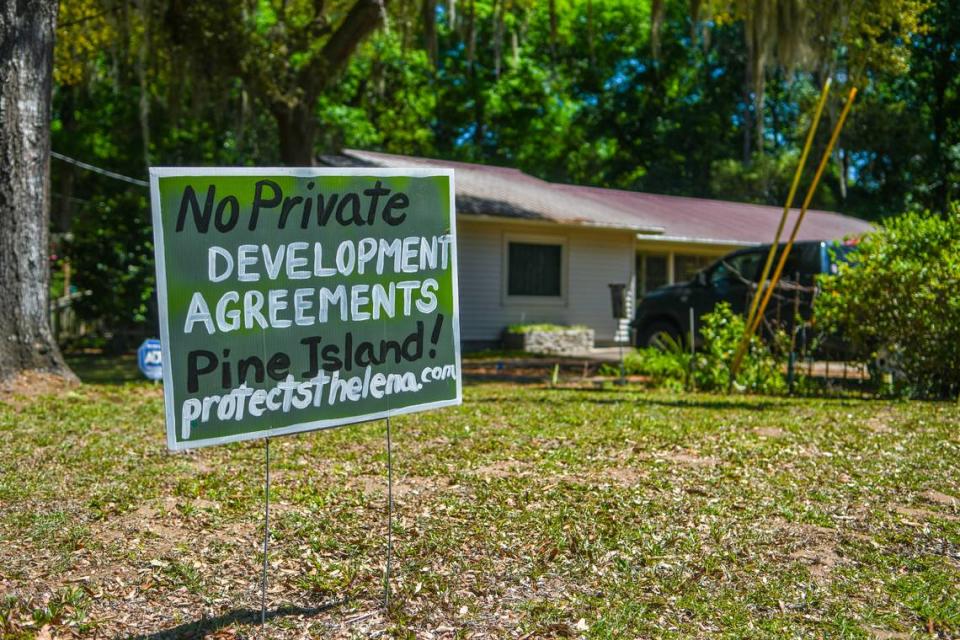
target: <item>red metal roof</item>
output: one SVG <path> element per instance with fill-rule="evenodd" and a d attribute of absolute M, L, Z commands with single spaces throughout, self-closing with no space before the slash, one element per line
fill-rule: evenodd
<path fill-rule="evenodd" d="M 635 231 L 652 240 L 680 240 L 688 242 L 745 245 L 772 242 L 783 208 L 734 202 L 550 183 L 511 168 L 348 149 L 335 156 L 323 156 L 322 161 L 332 166 L 426 167 L 451 167 L 455 169 L 457 213 L 553 222 L 558 224 L 606 227 Z M 797 237 L 801 240 L 830 240 L 868 232 L 873 228 L 865 221 L 835 213 L 810 210 Z M 798 214 L 795 209 L 788 220 L 787 234 Z"/>
<path fill-rule="evenodd" d="M 579 225 L 620 229 L 646 233 L 660 233 L 663 229 L 647 223 L 644 219 L 621 207 L 563 191 L 553 184 L 526 174 L 517 169 L 347 149 L 337 156 L 321 156 L 323 163 L 335 166 L 366 166 L 395 168 L 446 167 L 455 169 L 456 202 L 458 214 L 502 217 L 533 221 L 543 221 L 569 225 Z"/>
<path fill-rule="evenodd" d="M 772 242 L 782 213 L 782 207 L 776 207 L 727 201 L 646 193 L 570 185 L 555 185 L 569 193 L 626 208 L 650 223 L 664 228 L 662 240 L 672 239 L 725 244 L 756 244 Z M 808 210 L 797 236 L 797 240 L 834 240 L 863 234 L 872 230 L 872 225 L 864 220 L 828 211 Z M 791 209 L 783 235 L 785 241 L 799 214 L 799 209 Z"/>

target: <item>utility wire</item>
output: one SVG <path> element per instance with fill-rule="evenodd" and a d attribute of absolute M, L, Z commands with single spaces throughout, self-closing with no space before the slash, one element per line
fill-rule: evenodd
<path fill-rule="evenodd" d="M 148 182 L 127 176 L 111 171 L 83 162 L 51 150 L 51 156 L 60 160 L 98 174 L 139 186 L 144 187 L 150 187 Z"/>

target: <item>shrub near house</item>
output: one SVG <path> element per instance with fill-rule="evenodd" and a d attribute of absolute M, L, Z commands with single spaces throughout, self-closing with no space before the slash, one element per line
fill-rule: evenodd
<path fill-rule="evenodd" d="M 733 312 L 728 302 L 721 302 L 713 312 L 704 315 L 701 327 L 702 347 L 693 355 L 679 342 L 668 338 L 663 348 L 653 347 L 637 349 L 626 357 L 625 364 L 628 373 L 649 376 L 654 384 L 676 389 L 687 388 L 709 391 L 724 391 L 731 387 L 730 366 L 738 344 L 744 334 L 744 321 L 742 316 Z M 746 354 L 736 380 L 737 389 L 748 392 L 776 394 L 784 392 L 787 386 L 784 374 L 783 348 L 775 349 L 754 335 Z M 780 354 L 779 360 L 774 353 Z"/>
<path fill-rule="evenodd" d="M 822 293 L 817 298 L 815 314 L 823 328 L 841 332 L 862 359 L 872 359 L 885 353 L 898 372 L 897 386 L 906 393 L 920 397 L 954 396 L 960 389 L 960 209 L 955 207 L 944 218 L 933 214 L 910 213 L 887 221 L 879 231 L 866 237 L 851 256 L 850 264 L 841 266 L 837 275 L 821 279 Z"/>

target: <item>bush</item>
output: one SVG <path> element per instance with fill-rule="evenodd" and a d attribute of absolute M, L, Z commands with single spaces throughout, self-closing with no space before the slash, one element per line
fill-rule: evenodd
<path fill-rule="evenodd" d="M 635 350 L 625 356 L 624 361 L 625 370 L 628 374 L 649 376 L 653 384 L 675 389 L 681 389 L 688 381 L 688 377 L 691 355 L 683 349 L 682 345 L 675 343 L 666 343 L 663 349 L 653 347 Z"/>
<path fill-rule="evenodd" d="M 850 264 L 841 266 L 837 275 L 821 279 L 822 291 L 815 304 L 816 319 L 825 329 L 839 332 L 850 344 L 856 356 L 869 362 L 884 354 L 894 363 L 900 389 L 915 397 L 943 397 L 954 394 L 960 387 L 960 209 L 955 208 L 945 219 L 931 214 L 910 213 L 887 221 L 880 230 L 866 237 L 851 256 Z"/>
<path fill-rule="evenodd" d="M 699 389 L 712 390 L 727 389 L 730 385 L 730 369 L 737 347 L 741 340 L 745 329 L 744 317 L 733 313 L 728 302 L 718 304 L 713 312 L 704 316 L 701 328 L 703 347 L 697 355 L 694 365 L 694 383 Z M 759 337 L 753 336 L 741 363 L 736 382 L 739 389 L 760 393 L 782 393 L 787 389 L 781 365 L 774 356 L 770 348 Z M 784 336 L 778 335 L 775 339 L 775 344 L 782 340 Z"/>
<path fill-rule="evenodd" d="M 678 343 L 668 343 L 664 350 L 653 348 L 636 350 L 625 359 L 625 366 L 630 374 L 649 375 L 655 384 L 671 387 L 692 386 L 700 390 L 715 391 L 726 391 L 730 386 L 730 368 L 737 347 L 744 331 L 744 318 L 733 313 L 729 304 L 724 302 L 718 305 L 712 313 L 704 315 L 701 327 L 702 349 L 693 356 Z M 740 367 L 736 382 L 736 389 L 762 393 L 780 393 L 787 390 L 781 364 L 774 356 L 769 347 L 758 338 L 754 337 Z"/>
<path fill-rule="evenodd" d="M 65 247 L 73 265 L 75 286 L 81 290 L 90 290 L 93 294 L 76 301 L 75 308 L 80 318 L 89 321 L 101 321 L 115 336 L 133 332 L 138 339 L 144 332 L 156 335 L 157 327 L 152 227 L 147 194 L 132 189 L 113 196 L 104 196 L 86 204 L 76 216 L 70 240 Z"/>

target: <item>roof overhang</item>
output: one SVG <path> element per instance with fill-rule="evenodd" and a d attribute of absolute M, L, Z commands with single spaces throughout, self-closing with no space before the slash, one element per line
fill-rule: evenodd
<path fill-rule="evenodd" d="M 715 247 L 748 247 L 761 245 L 763 243 L 739 240 L 704 238 L 696 237 L 665 235 L 648 235 L 640 233 L 636 236 L 638 241 L 647 241 L 661 243 L 667 243 L 691 245 L 701 245 Z"/>
<path fill-rule="evenodd" d="M 617 231 L 634 234 L 639 238 L 655 238 L 664 231 L 663 227 L 650 227 L 639 225 L 623 225 L 602 223 L 588 220 L 578 221 L 561 221 L 543 217 L 534 217 L 524 218 L 520 217 L 457 211 L 457 217 L 467 220 L 493 223 L 529 225 L 541 225 L 575 229 L 582 228 L 587 228 L 599 230 Z"/>

